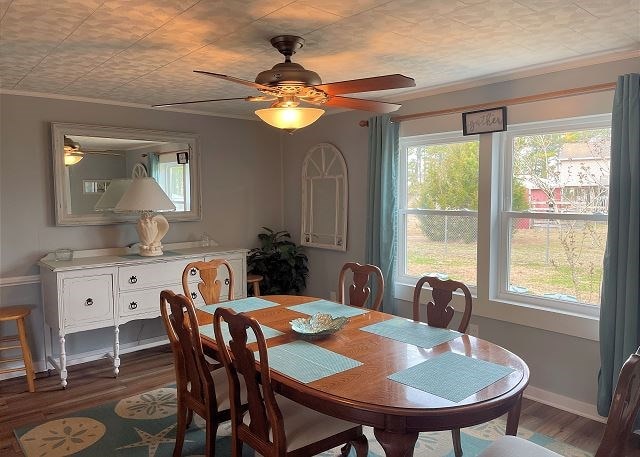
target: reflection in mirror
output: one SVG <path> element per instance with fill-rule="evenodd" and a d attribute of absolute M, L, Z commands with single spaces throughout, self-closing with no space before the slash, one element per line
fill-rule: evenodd
<path fill-rule="evenodd" d="M 303 163 L 302 174 L 302 222 L 301 245 L 346 251 L 348 185 L 346 164 L 340 151 L 334 145 L 323 143 L 315 146 L 308 152 Z"/>
<path fill-rule="evenodd" d="M 136 220 L 133 216 L 114 212 L 115 206 L 133 178 L 149 176 L 154 178 L 176 207 L 176 211 L 166 215 L 169 220 L 197 220 L 200 216 L 198 171 L 197 166 L 197 138 L 190 134 L 53 123 L 52 128 L 56 194 L 56 208 L 57 224 L 62 225 L 103 224 Z"/>

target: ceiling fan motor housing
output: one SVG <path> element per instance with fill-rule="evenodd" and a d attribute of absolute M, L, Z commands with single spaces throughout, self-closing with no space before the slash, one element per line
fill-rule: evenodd
<path fill-rule="evenodd" d="M 322 84 L 322 80 L 316 72 L 306 69 L 301 65 L 290 61 L 290 57 L 299 49 L 304 45 L 304 39 L 298 36 L 290 35 L 283 35 L 274 37 L 270 40 L 272 45 L 281 53 L 285 56 L 285 62 L 274 65 L 272 69 L 263 71 L 256 76 L 255 83 L 268 86 L 310 86 Z"/>

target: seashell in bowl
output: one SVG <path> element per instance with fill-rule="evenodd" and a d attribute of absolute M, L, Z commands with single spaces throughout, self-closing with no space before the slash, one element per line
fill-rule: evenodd
<path fill-rule="evenodd" d="M 292 330 L 303 339 L 319 339 L 331 335 L 339 330 L 349 321 L 348 317 L 334 317 L 329 314 L 321 313 L 317 313 L 312 316 L 307 318 L 298 318 L 291 321 L 290 322 Z"/>

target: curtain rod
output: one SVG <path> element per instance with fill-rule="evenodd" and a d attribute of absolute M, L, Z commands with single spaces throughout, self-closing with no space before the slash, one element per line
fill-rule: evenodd
<path fill-rule="evenodd" d="M 514 98 L 504 99 L 496 101 L 439 110 L 425 112 L 392 117 L 391 122 L 400 122 L 408 120 L 460 113 L 468 111 L 487 109 L 502 106 L 514 105 L 579 95 L 609 91 L 616 89 L 616 82 L 611 82 L 587 86 L 544 93 Z M 362 127 L 368 127 L 368 120 L 361 120 L 358 124 Z"/>

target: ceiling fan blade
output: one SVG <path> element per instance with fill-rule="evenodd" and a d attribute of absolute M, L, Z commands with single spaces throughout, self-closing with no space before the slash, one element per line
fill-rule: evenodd
<path fill-rule="evenodd" d="M 211 99 L 201 100 L 189 101 L 183 102 L 179 102 L 160 104 L 152 105 L 152 107 L 162 107 L 169 106 L 182 105 L 200 103 L 218 101 L 240 100 L 244 100 L 249 97 L 236 97 L 234 98 Z"/>
<path fill-rule="evenodd" d="M 264 90 L 273 89 L 268 86 L 262 85 L 255 82 L 234 77 L 216 73 L 198 70 L 194 70 L 194 72 L 214 77 L 241 84 L 258 89 Z"/>
<path fill-rule="evenodd" d="M 400 74 L 393 74 L 381 76 L 359 79 L 323 84 L 314 87 L 323 91 L 330 95 L 335 95 L 364 92 L 392 89 L 411 87 L 415 87 L 415 80 Z"/>
<path fill-rule="evenodd" d="M 401 106 L 400 104 L 396 104 L 371 100 L 336 96 L 331 96 L 325 104 L 325 105 L 373 112 L 380 113 L 389 113 L 398 110 Z"/>

